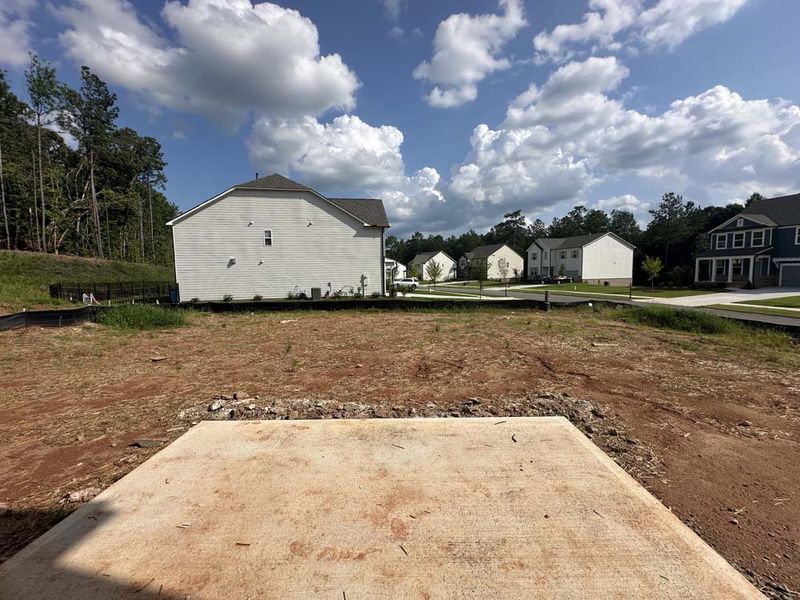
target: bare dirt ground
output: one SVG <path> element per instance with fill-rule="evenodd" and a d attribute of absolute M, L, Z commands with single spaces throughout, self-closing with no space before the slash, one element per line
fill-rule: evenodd
<path fill-rule="evenodd" d="M 119 478 L 202 418 L 320 418 L 564 414 L 765 592 L 775 597 L 795 598 L 800 579 L 800 348 L 771 347 L 769 339 L 712 338 L 634 326 L 586 311 L 534 312 L 487 309 L 457 313 L 403 313 L 363 312 L 193 316 L 190 328 L 152 333 L 120 333 L 93 325 L 57 330 L 28 329 L 0 334 L 0 503 L 0 560 L 8 557 L 78 505 L 63 499 L 70 493 L 88 489 L 86 499 Z"/>

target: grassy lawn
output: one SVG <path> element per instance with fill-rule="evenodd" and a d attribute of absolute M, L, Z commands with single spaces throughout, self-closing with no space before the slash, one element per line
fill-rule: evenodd
<path fill-rule="evenodd" d="M 793 296 L 768 300 L 755 300 L 742 302 L 739 304 L 745 304 L 777 307 L 800 308 L 800 295 L 796 296 Z"/>
<path fill-rule="evenodd" d="M 475 280 L 470 280 L 453 283 L 449 283 L 443 286 L 448 289 L 456 288 L 480 289 L 479 283 Z M 498 287 L 502 287 L 506 284 L 498 281 L 497 281 L 483 281 L 483 288 Z"/>
<path fill-rule="evenodd" d="M 69 304 L 49 297 L 48 284 L 60 282 L 106 282 L 129 281 L 171 281 L 174 277 L 171 267 L 67 256 L 60 256 L 30 252 L 0 251 L 0 314 L 19 311 L 25 308 L 29 309 L 51 307 Z"/>
<path fill-rule="evenodd" d="M 780 308 L 764 308 L 756 306 L 734 305 L 726 305 L 718 304 L 707 307 L 734 312 L 780 316 L 800 319 L 800 311 L 781 310 Z"/>
<path fill-rule="evenodd" d="M 575 292 L 614 296 L 626 296 L 630 293 L 628 286 L 604 286 L 579 283 L 572 284 L 550 285 L 522 288 L 518 288 L 518 291 L 542 292 L 547 290 L 562 293 Z M 706 290 L 687 288 L 658 288 L 652 289 L 648 287 L 634 286 L 632 290 L 632 296 L 668 298 L 709 294 L 718 292 L 716 290 Z"/>

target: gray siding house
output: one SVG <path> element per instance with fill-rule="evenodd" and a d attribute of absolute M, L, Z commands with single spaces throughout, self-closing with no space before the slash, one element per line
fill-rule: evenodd
<path fill-rule="evenodd" d="M 756 286 L 800 287 L 800 194 L 757 201 L 746 207 L 738 214 L 709 232 L 710 240 L 710 249 L 697 255 L 695 267 L 695 281 L 699 283 L 707 282 L 740 285 L 751 283 Z"/>
<path fill-rule="evenodd" d="M 303 292 L 309 295 L 312 287 L 320 287 L 323 295 L 341 290 L 385 293 L 384 266 L 384 231 L 389 225 L 382 201 L 378 199 L 328 198 L 308 187 L 276 174 L 236 185 L 167 222 L 172 227 L 175 262 L 175 273 L 181 300 L 220 300 L 227 296 L 237 299 L 252 299 L 257 295 L 267 298 L 284 298 L 291 293 Z"/>

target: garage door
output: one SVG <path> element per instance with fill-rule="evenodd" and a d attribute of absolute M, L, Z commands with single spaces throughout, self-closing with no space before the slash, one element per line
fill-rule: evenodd
<path fill-rule="evenodd" d="M 783 287 L 796 287 L 800 288 L 800 264 L 784 265 L 783 264 L 781 272 L 782 275 L 780 285 Z"/>

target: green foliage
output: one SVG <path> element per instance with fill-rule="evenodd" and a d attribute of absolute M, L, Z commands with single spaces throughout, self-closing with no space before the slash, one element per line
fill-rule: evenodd
<path fill-rule="evenodd" d="M 566 269 L 564 264 L 562 263 L 559 268 L 558 275 L 562 277 L 566 275 Z"/>
<path fill-rule="evenodd" d="M 58 256 L 40 253 L 8 251 L 0 251 L 0 312 L 11 312 L 63 303 L 50 299 L 48 286 L 53 283 L 64 282 L 170 281 L 174 280 L 172 268 L 148 264 L 113 261 L 67 256 Z"/>
<path fill-rule="evenodd" d="M 654 305 L 645 307 L 633 307 L 624 309 L 618 314 L 624 321 L 660 328 L 703 334 L 723 334 L 738 331 L 742 326 L 732 321 L 719 316 L 691 309 L 680 309 Z"/>
<path fill-rule="evenodd" d="M 646 256 L 642 262 L 642 268 L 646 274 L 648 279 L 652 285 L 654 281 L 659 275 L 663 269 L 663 263 L 659 257 Z"/>
<path fill-rule="evenodd" d="M 181 327 L 187 324 L 187 318 L 184 311 L 166 308 L 153 305 L 137 304 L 126 304 L 103 310 L 97 319 L 103 325 L 117 329 L 141 331 L 148 330 Z"/>
<path fill-rule="evenodd" d="M 223 297 L 223 301 L 226 302 L 232 302 L 233 300 L 233 295 L 229 294 L 225 294 Z"/>
<path fill-rule="evenodd" d="M 429 262 L 426 268 L 426 274 L 428 279 L 435 285 L 437 281 L 441 278 L 443 271 L 442 265 L 435 261 L 429 261 Z"/>
<path fill-rule="evenodd" d="M 134 262 L 150 262 L 167 265 L 172 262 L 171 232 L 165 223 L 176 216 L 178 210 L 162 195 L 165 165 L 158 141 L 116 125 L 118 110 L 114 97 L 103 81 L 88 69 L 81 69 L 81 91 L 71 90 L 57 80 L 54 67 L 32 55 L 26 75 L 28 103 L 22 102 L 11 90 L 4 72 L 0 70 L 0 131 L 2 206 L 0 210 L 0 247 L 8 249 L 55 252 L 83 256 L 102 256 Z M 79 146 L 77 150 L 69 148 L 51 126 L 57 119 L 61 128 L 75 136 Z"/>

